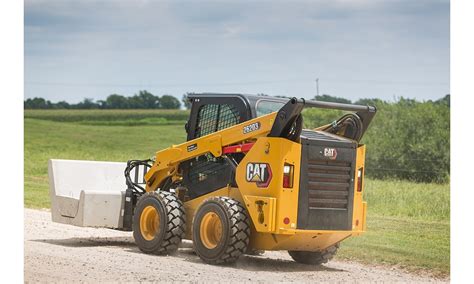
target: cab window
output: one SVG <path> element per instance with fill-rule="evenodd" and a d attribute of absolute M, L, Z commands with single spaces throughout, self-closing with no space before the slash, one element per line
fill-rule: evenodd
<path fill-rule="evenodd" d="M 240 122 L 240 115 L 238 111 L 235 106 L 227 104 L 208 104 L 202 106 L 199 110 L 197 121 L 197 126 L 195 132 L 195 138 L 201 137 L 237 124 Z"/>
<path fill-rule="evenodd" d="M 281 102 L 270 101 L 266 100 L 261 100 L 257 102 L 256 109 L 257 117 L 258 117 L 277 111 L 281 109 L 285 103 Z"/>

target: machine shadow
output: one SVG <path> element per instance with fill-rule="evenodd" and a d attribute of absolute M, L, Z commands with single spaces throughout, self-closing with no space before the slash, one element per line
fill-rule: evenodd
<path fill-rule="evenodd" d="M 344 270 L 327 267 L 322 265 L 316 266 L 301 264 L 288 260 L 272 258 L 264 255 L 260 256 L 242 255 L 236 263 L 222 266 L 240 270 L 255 271 L 278 272 L 311 272 L 318 271 L 339 272 L 343 272 Z M 178 252 L 175 256 L 178 257 L 185 257 L 186 261 L 197 263 L 203 263 L 203 261 L 196 255 L 192 249 L 186 249 L 180 248 Z"/>
<path fill-rule="evenodd" d="M 274 259 L 267 256 L 258 256 L 242 255 L 236 263 L 225 265 L 219 265 L 223 267 L 231 268 L 240 270 L 253 271 L 280 272 L 313 272 L 317 271 L 336 272 L 344 272 L 345 270 L 328 267 L 321 265 L 315 266 L 300 264 L 289 260 L 279 259 Z M 178 258 L 185 261 L 198 264 L 207 265 L 196 254 L 192 248 L 180 247 L 178 251 L 170 257 Z M 136 247 L 128 247 L 127 251 L 139 254 L 144 254 Z"/>
<path fill-rule="evenodd" d="M 75 238 L 59 239 L 37 239 L 32 241 L 36 242 L 40 242 L 69 247 L 91 247 L 106 246 L 127 247 L 136 246 L 134 242 L 133 243 L 133 238 L 127 237 L 99 237 L 95 238 L 87 237 L 80 238 L 79 236 Z"/>
<path fill-rule="evenodd" d="M 288 272 L 301 272 L 308 271 L 306 272 L 317 271 L 341 272 L 345 271 L 344 270 L 328 267 L 321 265 L 317 265 L 317 266 L 301 264 L 290 260 L 278 259 L 262 256 L 254 256 L 246 255 L 241 257 L 237 263 L 235 268 L 240 269 L 251 271 L 267 271 L 271 272 L 275 271 Z"/>
<path fill-rule="evenodd" d="M 300 264 L 290 260 L 279 259 L 271 258 L 264 255 L 260 256 L 242 255 L 236 263 L 227 265 L 225 267 L 241 270 L 253 271 L 284 272 L 307 272 L 318 271 L 341 272 L 344 270 L 323 266 L 324 265 L 315 266 Z M 94 238 L 88 237 L 77 238 L 57 239 L 42 239 L 30 240 L 36 242 L 41 242 L 56 245 L 70 247 L 94 247 L 105 246 L 122 247 L 126 251 L 139 254 L 144 254 L 139 249 L 134 242 L 133 237 L 98 237 Z M 192 242 L 188 241 L 184 241 L 176 253 L 171 256 L 188 262 L 204 264 L 202 260 L 196 255 L 193 249 Z"/>

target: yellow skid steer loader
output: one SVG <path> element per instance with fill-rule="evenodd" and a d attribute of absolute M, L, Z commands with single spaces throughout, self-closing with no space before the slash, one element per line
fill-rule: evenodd
<path fill-rule="evenodd" d="M 203 261 L 213 264 L 233 263 L 244 253 L 266 250 L 286 250 L 295 261 L 308 264 L 322 264 L 332 258 L 343 239 L 364 233 L 366 225 L 366 204 L 363 200 L 365 145 L 358 144 L 376 112 L 376 107 L 315 101 L 234 94 L 217 94 L 206 93 L 188 95 L 192 105 L 189 119 L 186 124 L 187 142 L 156 152 L 152 160 L 133 160 L 120 163 L 50 160 L 50 172 L 53 221 L 81 226 L 104 227 L 133 231 L 134 240 L 142 252 L 154 254 L 170 254 L 176 251 L 182 239 L 192 240 L 195 252 Z M 306 107 L 342 110 L 348 112 L 336 121 L 312 130 L 303 128 L 302 110 Z M 84 180 L 83 176 L 92 176 L 84 186 L 77 186 Z"/>

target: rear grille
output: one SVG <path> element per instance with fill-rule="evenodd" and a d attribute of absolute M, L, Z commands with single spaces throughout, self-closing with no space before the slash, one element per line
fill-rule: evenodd
<path fill-rule="evenodd" d="M 308 163 L 307 173 L 308 203 L 310 209 L 348 209 L 349 190 L 351 182 L 351 163 L 349 162 L 325 160 L 309 160 Z"/>
<path fill-rule="evenodd" d="M 297 228 L 308 230 L 352 230 L 354 183 L 354 169 L 356 158 L 356 154 L 357 142 L 320 131 L 311 131 L 307 130 L 302 132 L 301 137 L 302 150 L 301 155 L 301 169 L 298 210 L 298 221 Z M 327 148 L 333 149 L 335 152 L 334 160 L 324 155 Z"/>

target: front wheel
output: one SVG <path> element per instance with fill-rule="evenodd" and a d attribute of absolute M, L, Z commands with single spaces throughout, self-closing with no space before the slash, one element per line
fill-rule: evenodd
<path fill-rule="evenodd" d="M 338 248 L 339 248 L 339 244 L 334 244 L 336 245 L 331 246 L 328 248 L 321 251 L 314 252 L 302 251 L 288 251 L 289 255 L 293 258 L 293 260 L 299 263 L 313 265 L 319 265 L 325 263 L 326 263 L 333 258 L 336 253 Z"/>
<path fill-rule="evenodd" d="M 141 251 L 146 253 L 163 255 L 164 254 L 170 254 L 176 251 L 184 235 L 185 229 L 185 211 L 182 203 L 174 194 L 167 192 L 161 191 L 159 192 L 149 192 L 145 194 L 138 200 L 133 217 L 133 235 L 136 243 Z"/>

